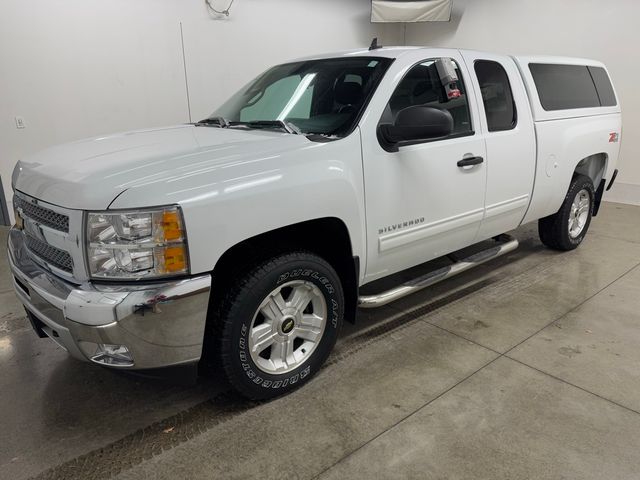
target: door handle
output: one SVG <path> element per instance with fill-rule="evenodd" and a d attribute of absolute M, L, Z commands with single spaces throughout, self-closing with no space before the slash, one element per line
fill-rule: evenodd
<path fill-rule="evenodd" d="M 477 156 L 473 156 L 475 157 L 462 158 L 464 159 L 458 161 L 457 164 L 458 167 L 465 167 L 474 166 L 483 163 L 484 160 L 483 157 Z"/>

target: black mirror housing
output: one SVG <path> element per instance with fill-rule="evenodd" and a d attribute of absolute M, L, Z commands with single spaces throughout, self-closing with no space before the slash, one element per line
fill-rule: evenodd
<path fill-rule="evenodd" d="M 453 130 L 453 118 L 447 110 L 426 106 L 410 106 L 400 111 L 397 115 L 394 124 L 384 124 L 379 126 L 379 136 L 387 145 L 392 146 L 405 142 L 414 142 L 425 141 L 450 135 Z"/>

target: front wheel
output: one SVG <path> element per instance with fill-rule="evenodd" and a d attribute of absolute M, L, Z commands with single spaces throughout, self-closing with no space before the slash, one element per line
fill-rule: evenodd
<path fill-rule="evenodd" d="M 253 399 L 265 399 L 278 396 L 298 387 L 307 381 L 319 370 L 334 346 L 343 321 L 344 309 L 344 297 L 340 280 L 334 269 L 320 257 L 308 252 L 296 252 L 277 256 L 256 267 L 231 284 L 218 310 L 218 330 L 221 359 L 227 377 L 233 387 L 246 397 Z"/>
<path fill-rule="evenodd" d="M 541 241 L 547 246 L 554 249 L 567 251 L 577 248 L 585 237 L 591 222 L 593 211 L 595 195 L 593 183 L 589 177 L 582 175 L 575 175 L 562 205 L 557 213 L 539 220 L 538 228 Z"/>

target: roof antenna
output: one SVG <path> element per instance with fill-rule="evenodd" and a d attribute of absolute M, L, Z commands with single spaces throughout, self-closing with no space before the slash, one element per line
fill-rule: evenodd
<path fill-rule="evenodd" d="M 376 36 L 372 41 L 370 47 L 369 46 L 369 51 L 370 51 L 382 48 L 382 45 L 378 45 L 378 39 Z"/>

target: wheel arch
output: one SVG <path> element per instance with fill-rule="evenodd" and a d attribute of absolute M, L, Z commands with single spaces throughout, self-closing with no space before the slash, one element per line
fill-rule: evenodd
<path fill-rule="evenodd" d="M 599 209 L 605 189 L 605 175 L 607 171 L 608 158 L 608 154 L 604 152 L 593 154 L 579 160 L 573 172 L 573 176 L 582 175 L 589 177 L 594 185 L 595 192 L 593 216 L 597 216 Z"/>
<path fill-rule="evenodd" d="M 579 160 L 574 170 L 574 175 L 581 174 L 590 178 L 596 188 L 604 178 L 607 167 L 608 159 L 608 154 L 604 152 L 601 152 L 590 155 Z"/>
<path fill-rule="evenodd" d="M 259 234 L 241 241 L 226 250 L 217 261 L 212 272 L 212 302 L 224 291 L 223 285 L 230 277 L 245 272 L 258 262 L 282 253 L 298 250 L 306 250 L 323 258 L 335 269 L 341 281 L 345 297 L 345 320 L 354 323 L 357 305 L 359 270 L 359 258 L 353 255 L 353 248 L 348 228 L 342 220 L 336 217 L 324 217 L 288 225 Z"/>

